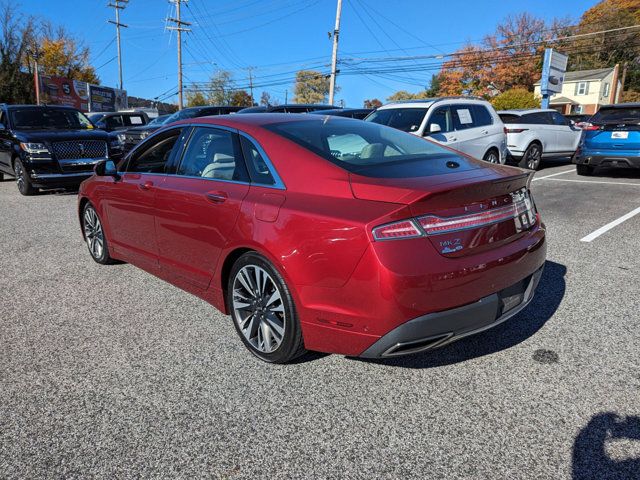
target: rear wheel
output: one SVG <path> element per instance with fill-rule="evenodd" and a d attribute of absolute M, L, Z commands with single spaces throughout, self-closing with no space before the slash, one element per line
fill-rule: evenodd
<path fill-rule="evenodd" d="M 580 164 L 579 163 L 576 167 L 577 174 L 583 176 L 589 176 L 593 175 L 595 168 L 592 166 Z"/>
<path fill-rule="evenodd" d="M 542 156 L 542 147 L 539 143 L 535 142 L 528 147 L 518 165 L 518 166 L 523 168 L 527 168 L 531 170 L 536 170 L 540 167 Z"/>
<path fill-rule="evenodd" d="M 256 356 L 262 360 L 271 363 L 286 363 L 305 353 L 301 330 L 291 295 L 282 276 L 266 259 L 254 252 L 250 252 L 241 256 L 232 267 L 227 292 L 227 300 L 236 329 L 245 346 Z"/>
<path fill-rule="evenodd" d="M 28 196 L 36 194 L 38 190 L 32 186 L 29 176 L 22 163 L 20 159 L 16 158 L 14 165 L 14 170 L 18 188 L 20 193 L 23 195 Z"/>
<path fill-rule="evenodd" d="M 497 151 L 493 149 L 491 149 L 484 155 L 483 160 L 488 162 L 491 163 L 498 164 L 500 163 L 500 159 L 499 155 Z"/>
<path fill-rule="evenodd" d="M 82 219 L 82 225 L 86 242 L 90 253 L 92 257 L 97 263 L 105 265 L 116 263 L 110 255 L 108 245 L 100 219 L 96 210 L 89 202 L 84 207 Z"/>
<path fill-rule="evenodd" d="M 4 181 L 4 173 L 0 172 L 0 182 L 3 181 Z"/>

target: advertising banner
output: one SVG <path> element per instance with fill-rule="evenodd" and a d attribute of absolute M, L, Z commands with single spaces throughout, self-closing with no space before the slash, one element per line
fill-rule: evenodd
<path fill-rule="evenodd" d="M 89 110 L 92 112 L 112 112 L 122 110 L 128 108 L 127 95 L 126 91 L 107 87 L 93 85 L 89 85 L 90 101 Z"/>
<path fill-rule="evenodd" d="M 89 111 L 89 84 L 85 82 L 71 80 L 62 77 L 46 76 L 40 76 L 40 88 L 43 102 L 48 104 L 63 105 L 73 107 L 84 112 Z"/>

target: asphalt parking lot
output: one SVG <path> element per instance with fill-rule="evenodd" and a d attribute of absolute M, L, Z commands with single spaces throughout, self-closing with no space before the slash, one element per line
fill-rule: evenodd
<path fill-rule="evenodd" d="M 534 303 L 507 323 L 434 352 L 383 362 L 364 361 L 336 355 L 312 355 L 293 365 L 272 366 L 251 357 L 237 337 L 230 320 L 204 302 L 129 265 L 99 266 L 91 260 L 79 233 L 74 194 L 55 193 L 21 198 L 13 181 L 0 182 L 0 478 L 170 477 L 175 478 L 469 478 L 604 479 L 640 478 L 640 213 L 594 237 L 600 229 L 640 207 L 640 173 L 603 171 L 598 177 L 577 177 L 574 165 L 551 164 L 536 174 L 532 192 L 548 229 L 548 262 Z"/>

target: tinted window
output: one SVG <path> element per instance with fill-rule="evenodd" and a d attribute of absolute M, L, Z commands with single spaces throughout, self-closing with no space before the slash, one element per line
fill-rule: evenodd
<path fill-rule="evenodd" d="M 290 140 L 318 155 L 347 170 L 364 175 L 380 177 L 389 177 L 398 176 L 399 170 L 404 175 L 409 167 L 420 175 L 428 175 L 436 173 L 443 173 L 433 160 L 447 158 L 459 158 L 455 154 L 425 139 L 370 122 L 357 122 L 339 117 L 322 117 L 322 121 L 296 121 L 265 125 L 265 128 Z"/>
<path fill-rule="evenodd" d="M 143 146 L 140 151 L 135 153 L 129 161 L 126 171 L 129 172 L 154 173 L 158 174 L 167 173 L 167 168 L 173 155 L 179 148 L 179 144 L 178 139 L 182 129 L 174 129 L 169 132 L 154 138 L 148 146 Z"/>
<path fill-rule="evenodd" d="M 469 105 L 454 105 L 451 107 L 453 122 L 454 120 L 454 130 L 462 130 L 475 127 L 471 106 Z"/>
<path fill-rule="evenodd" d="M 124 121 L 125 125 L 130 126 L 140 126 L 145 124 L 145 118 L 141 115 L 127 115 L 129 116 L 124 116 Z"/>
<path fill-rule="evenodd" d="M 227 131 L 213 128 L 200 127 L 195 129 L 190 139 L 185 153 L 176 173 L 181 175 L 222 180 L 249 181 L 243 165 L 238 142 L 237 135 Z"/>
<path fill-rule="evenodd" d="M 520 123 L 524 123 L 522 118 L 520 115 L 510 114 L 498 114 L 501 119 L 503 123 L 508 124 Z"/>
<path fill-rule="evenodd" d="M 407 132 L 416 132 L 420 127 L 428 110 L 427 108 L 391 108 L 376 111 L 366 118 L 366 122 L 372 122 L 388 126 Z"/>
<path fill-rule="evenodd" d="M 493 118 L 491 114 L 487 108 L 483 105 L 472 105 L 472 109 L 474 118 L 474 126 L 485 126 L 493 124 Z"/>
<path fill-rule="evenodd" d="M 519 123 L 532 124 L 553 124 L 552 118 L 548 112 L 538 112 L 526 114 L 522 116 L 522 121 Z"/>
<path fill-rule="evenodd" d="M 244 156 L 251 179 L 252 182 L 260 184 L 269 185 L 275 184 L 275 181 L 263 156 L 253 142 L 241 135 L 240 140 Z"/>
<path fill-rule="evenodd" d="M 122 116 L 118 115 L 113 115 L 115 116 L 110 116 L 106 118 L 106 122 L 107 128 L 112 129 L 121 128 L 124 126 L 123 123 Z"/>
<path fill-rule="evenodd" d="M 431 125 L 435 124 L 439 125 L 441 130 L 437 133 L 442 133 L 449 132 L 453 130 L 453 124 L 449 107 L 439 107 L 432 113 L 429 119 L 425 130 L 425 134 L 429 134 L 431 131 Z"/>
<path fill-rule="evenodd" d="M 555 125 L 565 126 L 569 124 L 568 120 L 562 115 L 561 114 L 557 112 L 552 112 L 554 113 L 551 113 L 553 121 Z"/>
<path fill-rule="evenodd" d="M 640 107 L 629 107 L 627 108 L 616 108 L 602 109 L 595 114 L 590 120 L 591 123 L 622 123 L 626 122 L 631 123 L 640 123 Z"/>
<path fill-rule="evenodd" d="M 10 110 L 11 117 L 13 128 L 20 129 L 58 129 L 62 130 L 67 129 L 93 129 L 93 125 L 84 114 L 78 111 L 70 109 L 61 109 L 46 107 L 29 107 Z"/>

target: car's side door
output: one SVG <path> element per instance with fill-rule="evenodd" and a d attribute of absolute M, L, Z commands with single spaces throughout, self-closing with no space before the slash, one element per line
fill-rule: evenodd
<path fill-rule="evenodd" d="M 177 127 L 163 132 L 150 138 L 140 145 L 122 164 L 123 171 L 118 179 L 103 193 L 111 235 L 110 241 L 123 258 L 132 263 L 155 267 L 159 266 L 155 226 L 156 191 L 165 179 L 167 171 L 182 144 L 184 128 Z"/>
<path fill-rule="evenodd" d="M 448 106 L 441 106 L 434 109 L 429 115 L 425 125 L 424 136 L 429 138 L 441 144 L 458 149 L 458 141 L 456 132 L 454 130 L 450 107 Z M 437 131 L 432 132 L 432 125 L 437 125 Z"/>
<path fill-rule="evenodd" d="M 457 142 L 457 149 L 476 158 L 482 159 L 483 154 L 485 153 L 484 146 L 486 139 L 481 133 L 481 129 L 476 125 L 474 117 L 473 105 L 467 104 L 455 104 L 451 106 L 451 114 Z"/>
<path fill-rule="evenodd" d="M 206 289 L 210 283 L 222 250 L 227 243 L 236 221 L 243 201 L 249 190 L 249 179 L 244 162 L 237 132 L 217 127 L 195 126 L 174 174 L 168 176 L 157 192 L 156 227 L 161 269 L 178 276 L 200 289 Z"/>
<path fill-rule="evenodd" d="M 577 148 L 580 139 L 581 133 L 579 129 L 572 126 L 569 120 L 558 112 L 552 112 L 551 115 L 557 132 L 559 150 L 563 152 L 574 152 Z"/>

